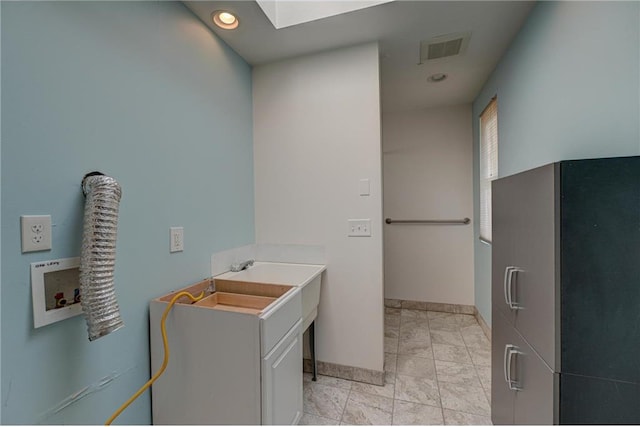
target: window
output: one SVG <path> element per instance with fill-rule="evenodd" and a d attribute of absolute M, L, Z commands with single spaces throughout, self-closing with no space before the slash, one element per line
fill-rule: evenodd
<path fill-rule="evenodd" d="M 480 225 L 480 239 L 490 243 L 492 238 L 491 185 L 491 181 L 497 178 L 498 172 L 498 128 L 497 105 L 497 99 L 494 97 L 485 109 L 480 116 Z"/>

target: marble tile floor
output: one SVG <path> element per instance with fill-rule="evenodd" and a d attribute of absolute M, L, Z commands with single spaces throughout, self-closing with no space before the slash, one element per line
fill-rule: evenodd
<path fill-rule="evenodd" d="M 317 382 L 311 382 L 311 374 L 304 373 L 304 413 L 300 425 L 490 425 L 490 343 L 474 317 L 469 315 L 406 309 L 385 308 L 385 355 L 384 366 L 387 384 L 383 387 L 319 375 Z"/>

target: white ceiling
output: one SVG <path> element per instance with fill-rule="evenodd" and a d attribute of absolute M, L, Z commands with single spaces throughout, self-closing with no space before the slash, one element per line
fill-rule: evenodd
<path fill-rule="evenodd" d="M 382 107 L 384 112 L 411 110 L 472 102 L 524 22 L 534 3 L 530 1 L 396 1 L 276 30 L 255 0 L 243 1 L 184 1 L 185 5 L 252 66 L 306 54 L 373 41 L 379 41 L 380 53 Z M 420 41 L 441 35 L 462 32 L 472 32 L 467 51 L 458 56 L 428 62 L 418 66 Z M 221 9 L 234 12 L 241 22 L 238 29 L 231 31 L 219 29 L 211 21 L 211 12 Z M 446 73 L 449 77 L 441 83 L 427 83 L 427 77 L 435 73 Z"/>

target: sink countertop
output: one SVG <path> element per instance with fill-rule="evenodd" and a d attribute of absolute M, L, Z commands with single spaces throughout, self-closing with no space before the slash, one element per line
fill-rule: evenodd
<path fill-rule="evenodd" d="M 300 287 L 304 287 L 324 271 L 326 270 L 326 265 L 318 264 L 301 264 L 270 262 L 255 262 L 254 265 L 245 270 L 238 272 L 232 272 L 230 271 L 214 277 L 216 279 L 232 280 L 250 282 L 255 282 L 288 285 Z"/>

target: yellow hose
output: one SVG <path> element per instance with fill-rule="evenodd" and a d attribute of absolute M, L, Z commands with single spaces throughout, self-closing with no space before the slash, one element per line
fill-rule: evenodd
<path fill-rule="evenodd" d="M 192 302 L 197 302 L 205 296 L 203 291 L 199 296 L 195 297 L 190 292 L 183 291 L 174 296 L 166 308 L 161 319 L 161 328 L 164 350 L 164 359 L 161 367 L 152 378 L 124 403 L 121 407 L 117 409 L 105 423 L 105 425 L 109 425 L 134 401 L 148 388 L 164 373 L 169 361 L 169 348 L 165 324 L 166 317 L 177 300 L 183 296 L 186 296 L 190 298 Z"/>

